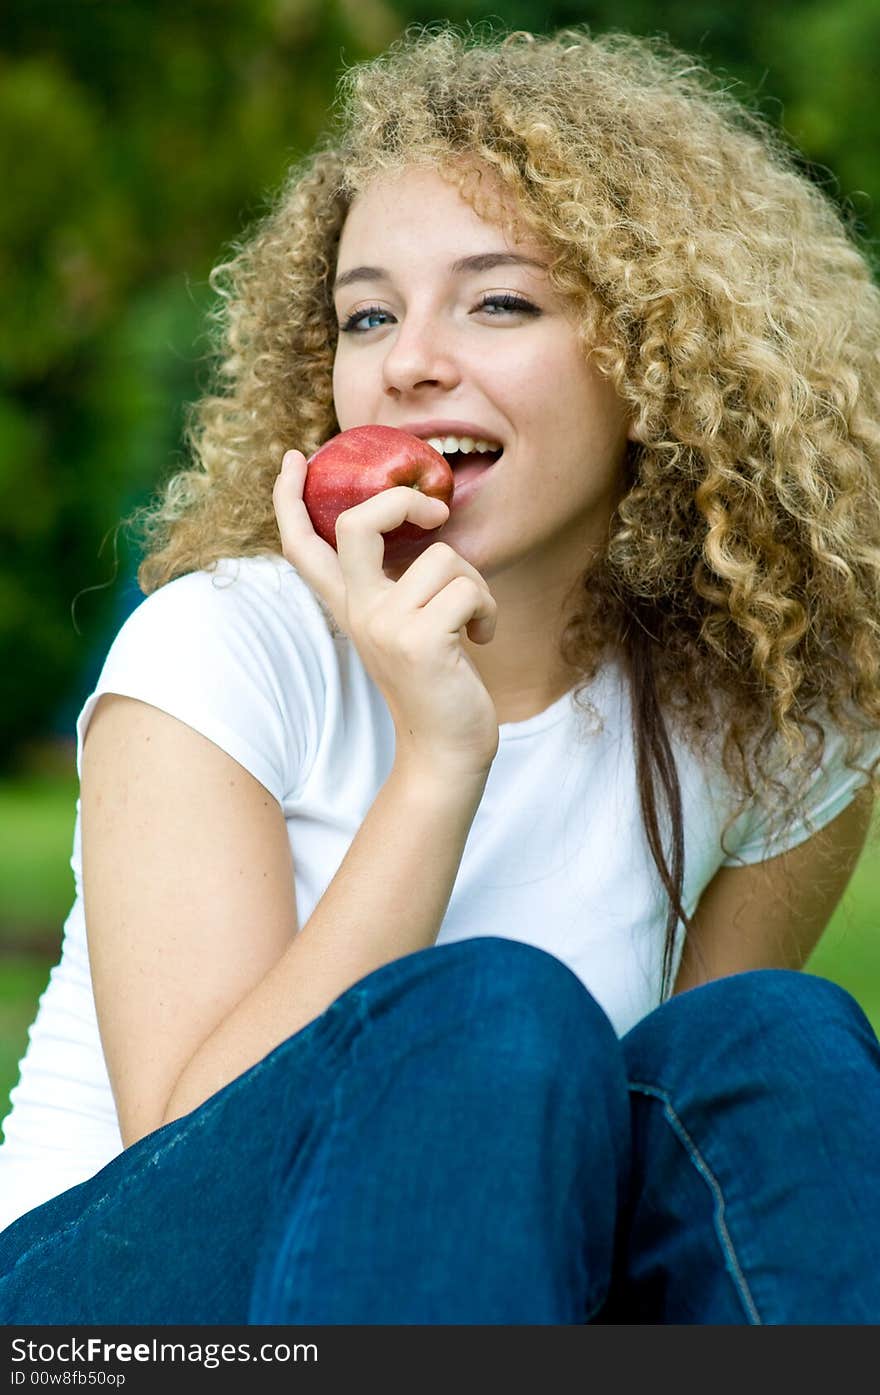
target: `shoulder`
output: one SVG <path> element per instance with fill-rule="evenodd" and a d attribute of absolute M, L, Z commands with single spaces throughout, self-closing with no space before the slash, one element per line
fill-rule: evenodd
<path fill-rule="evenodd" d="M 295 614 L 310 621 L 324 623 L 324 608 L 294 568 L 281 555 L 222 558 L 210 567 L 187 573 L 174 579 L 144 598 L 131 614 L 142 621 L 154 614 L 168 620 L 176 613 L 185 614 L 199 609 L 229 616 L 237 613 L 258 615 L 266 613 L 266 608 L 283 615 Z"/>
<path fill-rule="evenodd" d="M 99 699 L 104 693 L 137 699 L 172 716 L 226 750 L 279 798 L 298 786 L 320 734 L 327 677 L 334 661 L 333 646 L 317 600 L 296 572 L 280 557 L 224 559 L 213 568 L 178 577 L 144 599 L 123 624 L 109 649 L 96 684 L 77 719 L 77 767 L 81 777 L 84 737 Z"/>
<path fill-rule="evenodd" d="M 760 967 L 802 968 L 824 932 L 849 883 L 867 840 L 874 806 L 872 791 L 865 785 L 820 830 L 780 855 L 747 866 L 721 866 L 704 890 L 692 920 L 692 934 L 687 937 L 675 987 L 676 992 L 713 978 Z"/>
<path fill-rule="evenodd" d="M 791 757 L 780 737 L 776 737 L 763 763 L 772 783 L 765 789 L 760 789 L 729 826 L 724 841 L 724 867 L 737 868 L 778 857 L 810 839 L 839 816 L 868 782 L 868 773 L 880 757 L 880 729 L 865 728 L 861 718 L 859 744 L 851 755 L 845 731 L 822 709 L 810 714 L 823 730 L 821 750 L 817 749 L 815 732 L 810 734 L 809 748 L 798 757 Z"/>
<path fill-rule="evenodd" d="M 312 654 L 330 641 L 330 631 L 322 606 L 296 571 L 282 557 L 223 558 L 211 568 L 179 576 L 142 599 L 118 629 L 107 652 L 106 665 L 115 670 L 122 666 L 136 670 L 150 664 L 181 667 L 181 673 L 198 663 L 215 662 L 221 666 L 240 662 L 280 664 L 293 650 Z"/>

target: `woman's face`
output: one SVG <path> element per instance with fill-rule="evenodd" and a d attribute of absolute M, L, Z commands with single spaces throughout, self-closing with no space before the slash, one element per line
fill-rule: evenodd
<path fill-rule="evenodd" d="M 423 437 L 466 434 L 434 423 L 472 424 L 484 438 L 504 447 L 500 459 L 466 485 L 458 478 L 450 518 L 442 529 L 426 535 L 426 545 L 444 539 L 488 578 L 513 570 L 526 578 L 572 582 L 589 560 L 592 543 L 602 545 L 617 494 L 628 433 L 628 417 L 612 385 L 586 360 L 569 307 L 552 287 L 546 269 L 548 251 L 532 238 L 508 244 L 498 224 L 483 220 L 434 170 L 412 168 L 373 184 L 353 201 L 343 228 L 338 254 L 335 304 L 340 330 L 333 372 L 334 403 L 341 431 L 363 423 L 401 427 Z M 455 268 L 456 262 L 490 254 L 495 261 Z M 360 267 L 357 277 L 340 286 L 339 281 Z"/>

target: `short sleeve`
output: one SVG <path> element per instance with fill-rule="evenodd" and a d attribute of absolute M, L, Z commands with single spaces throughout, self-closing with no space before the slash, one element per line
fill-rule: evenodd
<path fill-rule="evenodd" d="M 755 803 L 743 812 L 724 837 L 725 848 L 731 850 L 720 865 L 730 867 L 760 862 L 779 855 L 807 840 L 842 812 L 869 779 L 863 771 L 847 767 L 844 762 L 846 743 L 843 733 L 826 719 L 823 723 L 825 742 L 823 755 L 801 797 L 797 818 L 778 834 L 772 826 L 772 817 L 763 804 Z M 867 733 L 861 754 L 856 757 L 856 764 L 869 769 L 880 756 L 880 731 Z"/>
<path fill-rule="evenodd" d="M 114 693 L 138 699 L 165 711 L 208 738 L 242 765 L 283 805 L 304 783 L 317 748 L 323 688 L 319 647 L 327 633 L 317 603 L 296 573 L 266 557 L 222 562 L 214 572 L 200 571 L 177 578 L 146 597 L 121 626 L 108 652 L 95 688 L 86 701 L 77 720 L 77 772 L 81 776 L 83 741 L 94 708 L 101 694 Z"/>

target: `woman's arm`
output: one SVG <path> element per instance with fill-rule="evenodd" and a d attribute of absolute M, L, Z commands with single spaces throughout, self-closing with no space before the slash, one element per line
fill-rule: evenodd
<path fill-rule="evenodd" d="M 352 640 L 387 704 L 395 729 L 395 762 L 335 876 L 304 928 L 297 933 L 294 872 L 284 819 L 277 803 L 258 781 L 208 739 L 150 704 L 107 694 L 97 703 L 83 746 L 81 802 L 85 907 L 98 1021 L 125 1145 L 198 1106 L 326 1009 L 347 987 L 383 964 L 435 942 L 499 740 L 497 710 L 461 642 L 490 643 L 498 609 L 482 574 L 445 543 L 427 546 L 394 582 L 384 574 L 384 535 L 407 522 L 432 531 L 450 514 L 447 504 L 406 486 L 392 487 L 341 513 L 335 525 L 338 552 L 316 534 L 302 499 L 307 463 L 302 452 L 287 452 L 272 492 L 284 552 Z"/>
<path fill-rule="evenodd" d="M 96 704 L 83 747 L 81 801 L 84 894 L 91 966 L 101 1035 L 125 1146 L 198 1105 L 318 1015 L 350 985 L 383 963 L 432 944 L 438 933 L 487 776 L 443 781 L 416 764 L 396 763 L 308 923 L 297 933 L 294 868 L 284 819 L 276 801 L 254 777 L 212 742 L 158 708 L 109 693 Z"/>
<path fill-rule="evenodd" d="M 793 849 L 767 861 L 743 867 L 721 867 L 704 890 L 692 920 L 695 934 L 687 939 L 674 989 L 675 994 L 707 981 L 751 969 L 770 967 L 802 969 L 830 920 L 852 876 L 870 826 L 873 802 L 870 788 L 866 785 L 830 823 Z"/>

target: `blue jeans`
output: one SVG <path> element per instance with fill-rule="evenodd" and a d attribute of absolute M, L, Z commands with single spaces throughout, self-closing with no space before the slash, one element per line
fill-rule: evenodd
<path fill-rule="evenodd" d="M 880 1044 L 856 1001 L 840 987 L 811 975 L 777 969 L 742 973 L 674 996 L 618 1040 L 607 1017 L 574 973 L 552 954 L 510 939 L 482 937 L 412 953 L 372 972 L 339 996 L 324 1013 L 189 1114 L 140 1139 L 90 1179 L 25 1214 L 0 1234 L 0 1320 L 7 1324 L 808 1324 L 880 1322 Z"/>

